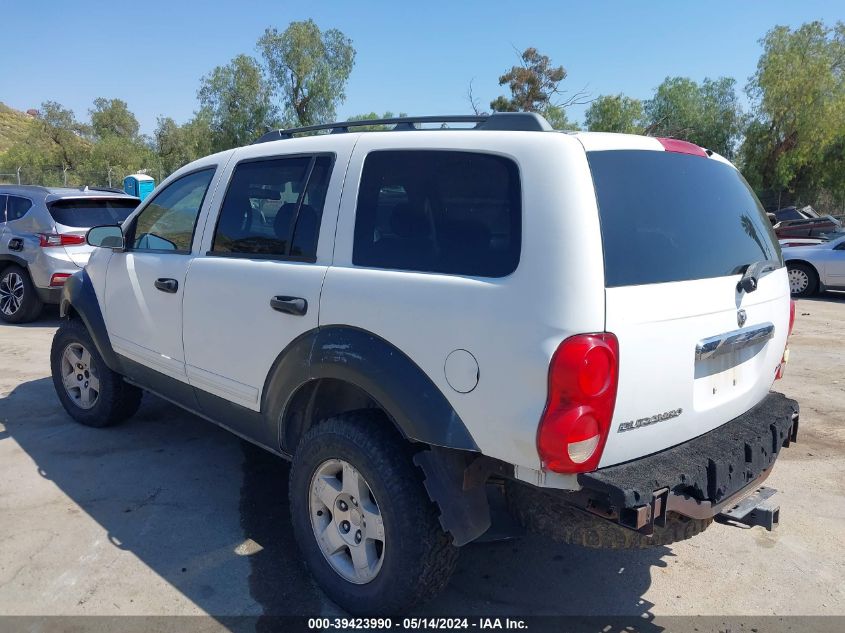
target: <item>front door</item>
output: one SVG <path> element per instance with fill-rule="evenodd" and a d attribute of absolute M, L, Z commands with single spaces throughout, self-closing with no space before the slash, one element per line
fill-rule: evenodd
<path fill-rule="evenodd" d="M 261 390 L 276 358 L 298 335 L 317 327 L 322 282 L 332 257 L 333 236 L 343 176 L 332 165 L 342 164 L 340 155 L 319 154 L 307 155 L 243 158 L 234 166 L 218 218 L 209 215 L 203 247 L 204 255 L 193 262 L 186 279 L 184 339 L 187 375 L 203 410 L 219 420 L 226 401 L 255 412 L 260 411 Z M 223 422 L 235 430 L 265 445 L 276 446 L 275 430 L 263 426 L 260 417 L 245 411 L 228 416 Z M 246 155 L 257 150 L 248 147 Z"/>
<path fill-rule="evenodd" d="M 216 171 L 216 165 L 210 165 L 176 179 L 157 192 L 126 228 L 126 251 L 113 254 L 109 262 L 105 290 L 105 318 L 112 345 L 116 353 L 144 367 L 129 366 L 128 375 L 165 396 L 174 397 L 173 381 L 158 378 L 162 375 L 186 383 L 182 337 L 182 308 L 184 284 L 187 270 L 195 254 L 192 250 L 193 238 L 204 203 L 210 204 L 208 192 Z M 144 375 L 132 375 L 140 370 Z M 159 373 L 151 374 L 149 369 Z"/>

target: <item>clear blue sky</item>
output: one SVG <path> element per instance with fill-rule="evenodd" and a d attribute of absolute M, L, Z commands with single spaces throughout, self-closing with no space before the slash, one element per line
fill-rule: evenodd
<path fill-rule="evenodd" d="M 573 91 L 586 86 L 592 95 L 623 93 L 645 99 L 667 75 L 684 75 L 697 80 L 724 75 L 736 78 L 741 88 L 754 71 L 760 52 L 759 40 L 774 24 L 796 25 L 819 18 L 831 25 L 845 16 L 842 0 L 761 1 L 633 2 L 580 1 L 571 3 L 536 0 L 517 2 L 303 2 L 240 0 L 193 2 L 178 0 L 123 3 L 82 0 L 49 2 L 2 0 L 2 49 L 0 69 L 0 101 L 23 111 L 51 98 L 71 108 L 83 120 L 95 97 L 122 98 L 137 115 L 144 133 L 153 132 L 157 115 L 168 115 L 183 123 L 196 109 L 196 92 L 201 76 L 241 52 L 256 54 L 255 41 L 269 25 L 283 30 L 290 21 L 312 17 L 321 28 L 338 28 L 351 37 L 357 50 L 356 64 L 347 87 L 347 99 L 338 110 L 340 119 L 362 112 L 393 110 L 416 114 L 468 113 L 467 85 L 474 78 L 474 91 L 485 107 L 500 91 L 496 78 L 516 62 L 513 48 L 536 47 L 570 73 L 563 85 Z M 570 118 L 581 120 L 584 107 L 569 110 Z"/>

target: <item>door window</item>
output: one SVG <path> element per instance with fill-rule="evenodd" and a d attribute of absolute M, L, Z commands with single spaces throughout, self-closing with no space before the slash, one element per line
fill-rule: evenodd
<path fill-rule="evenodd" d="M 315 261 L 320 222 L 333 160 L 328 156 L 300 156 L 246 161 L 239 164 L 235 169 L 222 205 L 210 255 L 277 258 Z"/>
<path fill-rule="evenodd" d="M 0 223 L 6 223 L 6 203 L 7 195 L 0 195 Z"/>
<path fill-rule="evenodd" d="M 215 170 L 213 167 L 182 176 L 161 190 L 135 219 L 131 237 L 128 241 L 136 251 L 157 251 L 179 253 L 189 253 L 198 216 Z"/>
<path fill-rule="evenodd" d="M 28 199 L 9 195 L 6 205 L 6 213 L 7 221 L 13 221 L 24 217 L 32 206 L 32 202 Z"/>
<path fill-rule="evenodd" d="M 358 197 L 352 262 L 358 266 L 501 278 L 515 271 L 520 257 L 521 241 L 521 192 L 518 168 L 512 160 L 498 156 L 471 152 L 431 150 L 371 152 L 365 160 Z"/>

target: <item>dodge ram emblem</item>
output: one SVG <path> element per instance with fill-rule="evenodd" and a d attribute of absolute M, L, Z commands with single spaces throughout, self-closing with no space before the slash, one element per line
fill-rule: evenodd
<path fill-rule="evenodd" d="M 737 313 L 737 321 L 739 328 L 743 327 L 747 320 L 747 312 L 743 309 L 739 309 Z"/>

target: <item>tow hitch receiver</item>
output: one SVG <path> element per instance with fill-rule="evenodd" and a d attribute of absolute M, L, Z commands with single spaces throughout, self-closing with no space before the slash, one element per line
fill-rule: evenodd
<path fill-rule="evenodd" d="M 734 505 L 720 512 L 716 518 L 721 521 L 729 521 L 750 526 L 760 526 L 771 532 L 779 521 L 779 505 L 772 498 L 777 491 L 773 488 L 761 486 L 757 490 Z"/>

